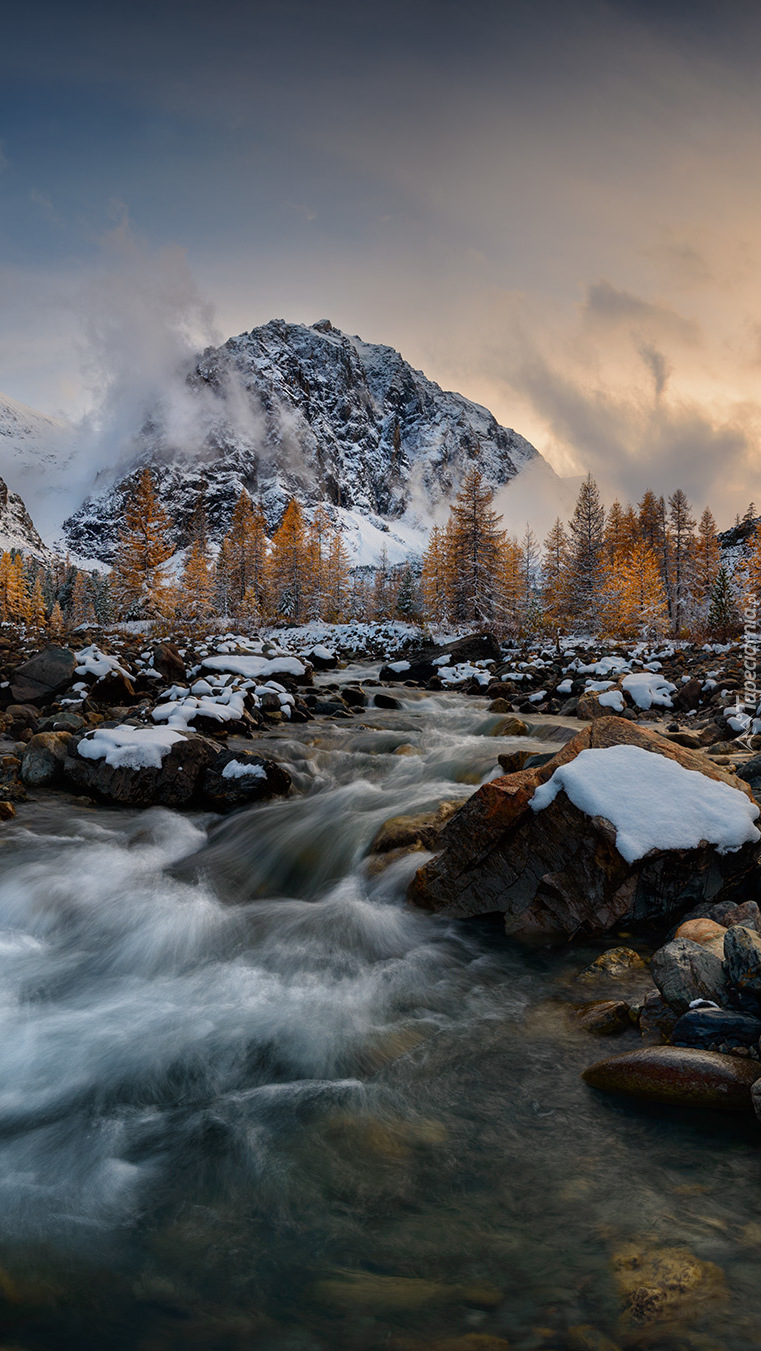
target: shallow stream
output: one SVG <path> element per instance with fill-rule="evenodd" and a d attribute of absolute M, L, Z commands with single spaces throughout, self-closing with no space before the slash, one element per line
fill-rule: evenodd
<path fill-rule="evenodd" d="M 601 948 L 590 945 L 525 951 L 489 922 L 454 923 L 416 912 L 404 900 L 419 853 L 375 871 L 367 847 L 384 820 L 464 797 L 495 771 L 498 752 L 523 747 L 546 751 L 570 734 L 548 719 L 531 743 L 489 736 L 498 721 L 479 700 L 401 690 L 402 711 L 369 710 L 348 722 L 313 722 L 272 734 L 267 750 L 290 767 L 298 791 L 293 798 L 219 819 L 165 811 L 110 811 L 51 796 L 24 807 L 0 837 L 0 1344 L 23 1351 L 105 1348 L 313 1351 L 430 1347 L 472 1334 L 506 1339 L 513 1351 L 571 1347 L 581 1324 L 621 1345 L 742 1351 L 761 1344 L 761 1131 L 755 1121 L 647 1107 L 596 1095 L 578 1079 L 584 1065 L 637 1039 L 603 1043 L 571 1028 L 563 1005 L 595 995 L 573 979 Z M 720 1267 L 720 1295 L 679 1314 L 678 1325 L 623 1326 L 615 1257 L 629 1243 L 678 1247 Z"/>

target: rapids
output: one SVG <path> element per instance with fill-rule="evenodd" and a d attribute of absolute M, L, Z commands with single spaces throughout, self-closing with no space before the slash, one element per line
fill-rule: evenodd
<path fill-rule="evenodd" d="M 600 948 L 521 950 L 492 922 L 458 924 L 416 912 L 404 900 L 419 852 L 378 871 L 368 865 L 368 846 L 385 819 L 463 798 L 496 772 L 498 752 L 521 746 L 547 752 L 571 734 L 558 720 L 544 719 L 530 741 L 499 740 L 482 702 L 453 693 L 430 696 L 402 689 L 402 711 L 367 710 L 352 721 L 286 727 L 267 738 L 267 752 L 288 765 L 297 790 L 290 799 L 218 818 L 165 811 L 116 811 L 49 794 L 22 808 L 0 839 L 0 1339 L 21 1351 L 61 1348 L 219 1349 L 425 1348 L 474 1333 L 506 1338 L 514 1350 L 565 1346 L 568 1328 L 587 1323 L 616 1338 L 619 1308 L 610 1259 L 627 1240 L 682 1246 L 723 1268 L 729 1293 L 716 1312 L 702 1310 L 698 1330 L 643 1333 L 636 1345 L 746 1350 L 761 1340 L 759 1173 L 761 1136 L 756 1123 L 648 1108 L 596 1096 L 579 1081 L 579 1071 L 606 1049 L 568 1026 L 561 1001 L 582 997 L 572 979 Z"/>

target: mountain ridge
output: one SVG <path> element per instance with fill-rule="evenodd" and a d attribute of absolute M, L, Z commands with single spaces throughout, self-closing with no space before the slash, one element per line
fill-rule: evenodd
<path fill-rule="evenodd" d="M 386 542 L 391 562 L 421 550 L 433 519 L 446 510 L 469 464 L 476 462 L 494 488 L 512 481 L 528 464 L 546 464 L 532 445 L 512 429 L 501 427 L 490 411 L 457 393 L 444 390 L 404 360 L 394 348 L 347 336 L 325 319 L 309 326 L 274 320 L 207 349 L 190 363 L 179 386 L 152 412 L 135 435 L 123 469 L 67 518 L 64 528 L 67 545 L 81 554 L 111 561 L 125 496 L 136 473 L 147 463 L 154 471 L 158 492 L 177 522 L 176 544 L 182 547 L 199 491 L 204 488 L 212 538 L 222 535 L 242 487 L 262 503 L 271 530 L 276 527 L 288 498 L 295 495 L 307 509 L 324 502 L 345 534 L 354 563 L 369 562 Z"/>

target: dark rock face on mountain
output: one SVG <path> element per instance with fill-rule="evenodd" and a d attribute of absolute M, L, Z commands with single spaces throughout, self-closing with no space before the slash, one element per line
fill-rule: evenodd
<path fill-rule="evenodd" d="M 42 559 L 47 552 L 21 497 L 9 489 L 4 480 L 0 477 L 0 550 L 17 549 Z"/>
<path fill-rule="evenodd" d="M 295 494 L 308 507 L 322 501 L 337 512 L 355 512 L 378 522 L 397 520 L 413 510 L 426 512 L 454 495 L 468 466 L 475 462 L 492 485 L 505 484 L 539 454 L 522 436 L 500 426 L 487 410 L 457 394 L 446 392 L 413 368 L 393 349 L 346 336 L 325 320 L 309 327 L 275 320 L 203 353 L 187 374 L 182 392 L 183 416 L 168 406 L 158 408 L 135 437 L 133 469 L 123 479 L 89 500 L 64 524 L 69 545 L 84 555 L 111 560 L 123 501 L 138 467 L 147 463 L 154 469 L 160 495 L 178 524 L 177 543 L 181 545 L 200 489 L 204 485 L 211 532 L 218 535 L 227 527 L 233 505 L 242 487 L 262 501 L 271 528 L 277 524 L 287 499 Z"/>

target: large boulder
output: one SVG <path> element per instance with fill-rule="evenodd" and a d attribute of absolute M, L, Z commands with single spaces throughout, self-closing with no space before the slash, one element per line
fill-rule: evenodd
<path fill-rule="evenodd" d="M 738 925 L 728 928 L 724 941 L 725 970 L 727 978 L 732 987 L 741 995 L 750 995 L 754 1005 L 761 1003 L 761 935 L 753 929 Z"/>
<path fill-rule="evenodd" d="M 761 835 L 753 822 L 759 812 L 748 789 L 700 753 L 680 747 L 622 718 L 598 718 L 547 762 L 484 784 L 459 810 L 441 834 L 442 853 L 419 870 L 412 884 L 411 899 L 421 907 L 459 918 L 501 911 L 507 932 L 520 937 L 569 937 L 580 931 L 597 935 L 623 927 L 665 922 L 690 910 L 737 895 L 756 865 Z M 584 751 L 600 754 L 574 764 Z M 533 800 L 544 784 L 547 792 Z"/>
<path fill-rule="evenodd" d="M 70 685 L 74 678 L 77 663 L 74 652 L 51 643 L 41 651 L 16 668 L 11 679 L 11 696 L 17 704 L 29 703 L 36 704 L 47 702 Z"/>
<path fill-rule="evenodd" d="M 65 777 L 73 788 L 114 803 L 133 806 L 187 806 L 198 797 L 201 778 L 220 751 L 218 745 L 203 737 L 164 727 L 102 724 L 94 730 L 74 735 L 70 741 L 64 767 Z"/>

